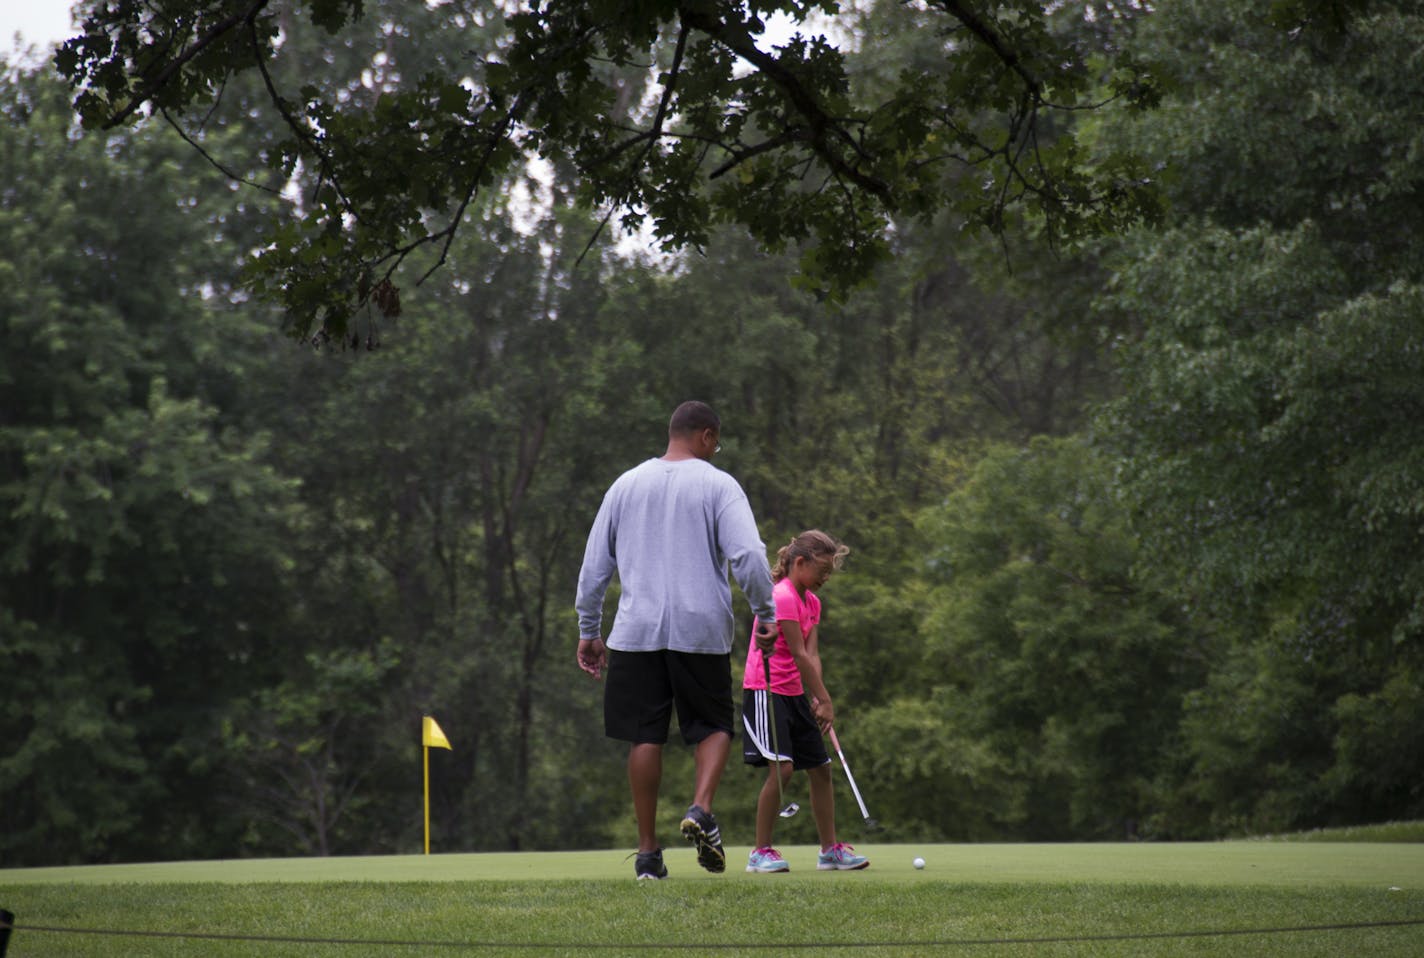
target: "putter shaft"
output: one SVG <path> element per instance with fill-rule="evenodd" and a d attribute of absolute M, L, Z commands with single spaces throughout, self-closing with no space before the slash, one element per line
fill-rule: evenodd
<path fill-rule="evenodd" d="M 829 731 L 832 744 L 840 760 L 863 818 L 869 827 L 874 827 L 874 821 L 869 815 L 862 797 L 859 791 L 855 780 L 840 744 L 833 726 Z"/>
<path fill-rule="evenodd" d="M 795 814 L 796 808 L 787 815 L 787 806 L 785 802 L 784 791 L 780 769 L 780 755 L 776 723 L 769 657 L 764 650 L 762 654 L 766 687 L 768 716 L 775 759 L 773 771 L 776 777 L 779 803 L 783 806 L 781 814 L 783 818 Z"/>

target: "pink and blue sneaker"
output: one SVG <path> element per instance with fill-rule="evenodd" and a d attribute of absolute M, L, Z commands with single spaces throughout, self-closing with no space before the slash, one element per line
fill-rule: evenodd
<path fill-rule="evenodd" d="M 746 871 L 757 873 L 777 873 L 789 871 L 789 865 L 774 848 L 767 847 L 754 849 L 750 854 Z"/>
<path fill-rule="evenodd" d="M 852 846 L 844 843 L 836 843 L 819 854 L 817 866 L 818 870 L 857 870 L 866 868 L 869 864 L 868 858 L 855 853 Z"/>

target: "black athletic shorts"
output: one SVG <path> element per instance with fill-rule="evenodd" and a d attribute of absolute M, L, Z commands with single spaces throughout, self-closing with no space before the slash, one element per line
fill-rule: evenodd
<path fill-rule="evenodd" d="M 805 695 L 789 696 L 774 693 L 774 709 L 776 724 L 775 743 L 779 750 L 779 761 L 790 761 L 795 771 L 823 766 L 830 762 L 821 733 Z M 743 689 L 743 758 L 747 765 L 766 766 L 778 753 L 774 748 L 767 713 L 767 692 L 763 689 Z"/>
<path fill-rule="evenodd" d="M 631 652 L 609 650 L 604 699 L 605 732 L 608 737 L 637 744 L 666 744 L 671 713 L 675 706 L 683 741 L 690 745 L 696 745 L 716 731 L 734 735 L 734 712 L 730 673 L 730 654 L 698 654 L 673 651 Z"/>

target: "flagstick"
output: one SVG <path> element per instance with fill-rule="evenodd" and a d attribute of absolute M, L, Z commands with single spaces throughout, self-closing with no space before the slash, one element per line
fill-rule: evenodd
<path fill-rule="evenodd" d="M 429 751 L 430 747 L 452 748 L 448 739 L 433 718 L 427 714 L 422 721 L 422 741 L 423 751 L 424 787 L 425 854 L 430 855 L 430 790 Z"/>

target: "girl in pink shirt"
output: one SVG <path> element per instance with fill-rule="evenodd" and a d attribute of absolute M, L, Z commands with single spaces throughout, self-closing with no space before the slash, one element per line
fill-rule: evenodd
<path fill-rule="evenodd" d="M 847 870 L 867 867 L 870 862 L 836 839 L 831 765 L 822 736 L 832 725 L 835 711 L 823 680 L 819 648 L 820 601 L 815 593 L 840 566 L 850 549 L 824 532 L 809 529 L 781 548 L 771 574 L 778 635 L 767 661 L 753 636 L 745 665 L 743 686 L 744 760 L 749 765 L 768 766 L 768 775 L 757 800 L 756 845 L 750 856 L 746 871 L 768 873 L 789 871 L 789 865 L 771 845 L 781 794 L 795 770 L 804 769 L 808 776 L 812 809 L 821 843 L 817 866 L 821 870 Z M 772 688 L 766 687 L 768 661 Z"/>

